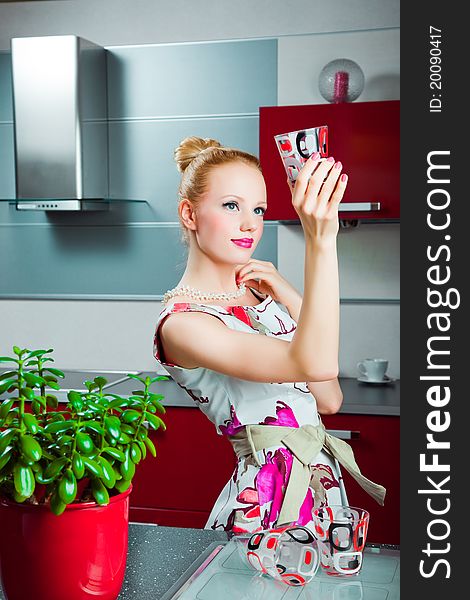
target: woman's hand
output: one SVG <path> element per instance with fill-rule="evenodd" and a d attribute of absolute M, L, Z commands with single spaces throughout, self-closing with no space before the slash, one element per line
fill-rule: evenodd
<path fill-rule="evenodd" d="M 301 296 L 297 290 L 287 281 L 283 278 L 271 262 L 264 261 L 251 258 L 248 262 L 242 265 L 237 265 L 236 274 L 236 278 L 237 284 L 244 282 L 246 286 L 252 287 L 263 294 L 269 294 L 274 300 L 279 302 L 289 309 L 289 305 L 293 305 L 302 301 Z"/>
<path fill-rule="evenodd" d="M 319 243 L 328 242 L 335 239 L 339 229 L 338 208 L 347 185 L 347 175 L 341 175 L 342 167 L 341 162 L 335 162 L 334 158 L 330 157 L 326 160 L 320 162 L 320 156 L 317 151 L 306 162 L 300 172 L 294 185 L 288 183 L 292 193 L 292 203 L 300 219 L 306 238 Z"/>

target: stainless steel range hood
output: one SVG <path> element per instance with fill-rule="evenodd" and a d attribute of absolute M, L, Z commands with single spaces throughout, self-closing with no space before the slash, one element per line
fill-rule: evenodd
<path fill-rule="evenodd" d="M 108 139 L 106 53 L 105 49 L 77 36 L 76 35 L 13 38 L 11 42 L 12 60 L 17 210 L 105 210 L 109 207 L 108 192 Z"/>

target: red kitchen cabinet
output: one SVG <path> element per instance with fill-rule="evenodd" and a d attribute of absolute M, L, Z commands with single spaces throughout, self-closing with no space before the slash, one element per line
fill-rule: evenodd
<path fill-rule="evenodd" d="M 396 416 L 384 416 L 337 414 L 321 417 L 327 429 L 342 430 L 359 432 L 357 439 L 346 440 L 353 448 L 356 460 L 363 474 L 371 480 L 384 486 L 388 490 L 382 507 L 361 488 L 343 468 L 342 472 L 350 505 L 366 509 L 370 514 L 370 520 L 367 541 L 376 543 L 399 544 L 400 524 L 400 475 L 399 470 L 400 430 L 400 419 Z"/>
<path fill-rule="evenodd" d="M 349 175 L 348 185 L 342 203 L 380 203 L 380 209 L 369 211 L 340 211 L 338 216 L 342 219 L 399 219 L 400 180 L 399 175 L 399 134 L 400 130 L 399 101 L 378 101 L 373 102 L 288 106 L 260 107 L 260 160 L 267 187 L 268 199 L 267 220 L 286 220 L 298 221 L 298 216 L 292 206 L 291 197 L 286 181 L 286 174 L 273 135 L 327 125 L 329 154 L 343 163 L 343 171 Z"/>
<path fill-rule="evenodd" d="M 156 459 L 149 455 L 137 467 L 133 482 L 133 491 L 130 497 L 130 519 L 134 521 L 159 523 L 158 525 L 203 528 L 209 516 L 211 510 L 220 492 L 231 476 L 236 463 L 235 455 L 228 440 L 217 434 L 214 426 L 200 410 L 188 407 L 166 407 L 166 414 L 163 418 L 167 427 L 166 431 L 151 431 L 150 435 L 156 446 Z"/>

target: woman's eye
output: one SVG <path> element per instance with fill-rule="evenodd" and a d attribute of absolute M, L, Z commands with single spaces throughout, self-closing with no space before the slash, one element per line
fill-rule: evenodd
<path fill-rule="evenodd" d="M 237 203 L 232 201 L 233 202 L 227 202 L 223 204 L 224 207 L 228 207 L 231 212 L 233 212 L 232 208 L 234 208 L 238 209 L 238 205 Z M 260 216 L 264 215 L 266 211 L 267 210 L 263 207 L 258 207 L 254 209 L 256 214 Z M 260 211 L 261 212 L 256 212 L 256 211 Z"/>

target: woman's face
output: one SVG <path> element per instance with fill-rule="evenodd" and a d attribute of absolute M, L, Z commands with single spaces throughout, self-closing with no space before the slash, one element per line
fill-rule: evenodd
<path fill-rule="evenodd" d="M 196 226 L 195 233 L 199 247 L 207 254 L 222 262 L 234 264 L 243 264 L 247 262 L 256 248 L 263 232 L 263 216 L 267 208 L 265 183 L 262 174 L 254 167 L 241 162 L 233 162 L 216 167 L 210 172 L 207 190 L 196 207 Z"/>

